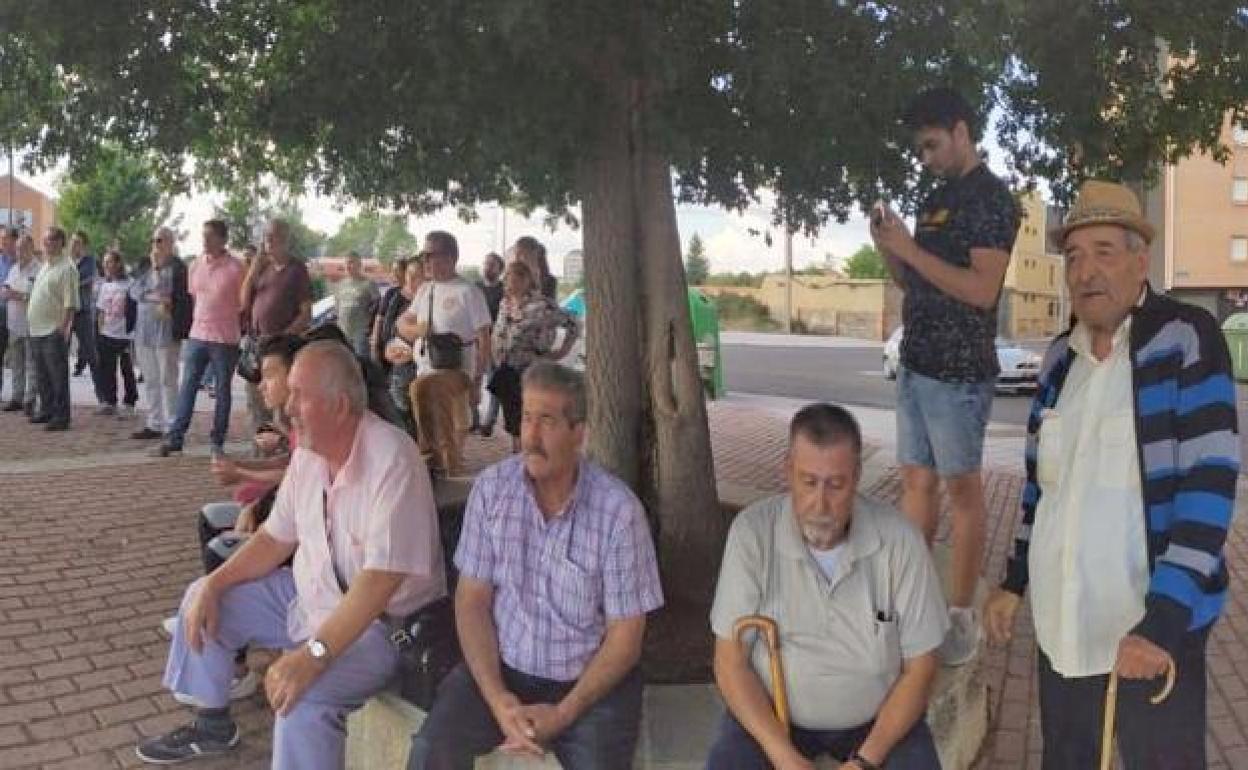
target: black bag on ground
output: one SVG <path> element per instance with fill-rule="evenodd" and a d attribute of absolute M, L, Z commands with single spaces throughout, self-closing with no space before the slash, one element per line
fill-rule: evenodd
<path fill-rule="evenodd" d="M 390 638 L 399 653 L 399 695 L 427 712 L 431 709 L 440 682 L 462 659 L 456 631 L 453 598 L 448 596 L 433 602 L 412 613 L 393 631 Z"/>

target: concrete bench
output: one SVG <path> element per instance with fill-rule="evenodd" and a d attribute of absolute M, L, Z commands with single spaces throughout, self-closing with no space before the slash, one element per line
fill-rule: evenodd
<path fill-rule="evenodd" d="M 708 684 L 696 685 L 646 685 L 644 692 L 642 722 L 634 767 L 650 770 L 702 770 L 723 706 L 715 686 Z M 967 770 L 975 759 L 987 730 L 987 698 L 978 660 L 958 669 L 941 669 L 927 715 L 945 770 Z M 405 767 L 412 734 L 419 729 L 426 715 L 419 708 L 387 691 L 371 699 L 348 720 L 347 770 L 398 770 Z M 475 770 L 535 770 L 560 767 L 553 757 L 540 761 L 495 753 L 478 759 Z M 819 767 L 836 767 L 833 763 L 823 763 Z"/>

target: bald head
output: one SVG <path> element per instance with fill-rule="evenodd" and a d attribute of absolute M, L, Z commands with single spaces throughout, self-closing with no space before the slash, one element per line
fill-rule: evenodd
<path fill-rule="evenodd" d="M 353 352 L 341 343 L 329 340 L 322 340 L 306 344 L 296 356 L 292 374 L 299 373 L 300 378 L 317 384 L 324 395 L 332 399 L 338 396 L 345 396 L 351 415 L 361 417 L 367 408 L 367 390 L 359 364 Z"/>

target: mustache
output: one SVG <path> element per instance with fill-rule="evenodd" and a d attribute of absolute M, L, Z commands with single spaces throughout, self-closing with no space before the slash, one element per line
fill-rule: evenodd
<path fill-rule="evenodd" d="M 545 451 L 540 445 L 530 445 L 522 447 L 523 454 L 527 456 L 532 456 L 539 457 L 543 459 L 548 459 L 547 453 Z"/>

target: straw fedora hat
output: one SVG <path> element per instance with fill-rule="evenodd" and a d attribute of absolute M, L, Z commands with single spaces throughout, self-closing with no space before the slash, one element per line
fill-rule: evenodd
<path fill-rule="evenodd" d="M 1132 191 L 1123 185 L 1099 180 L 1088 180 L 1081 186 L 1076 200 L 1061 226 L 1052 229 L 1050 233 L 1056 243 L 1060 246 L 1070 232 L 1081 227 L 1093 225 L 1118 225 L 1134 231 L 1141 235 L 1150 244 L 1154 236 L 1154 227 L 1144 218 L 1138 198 Z"/>

